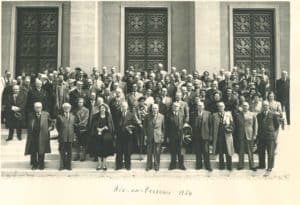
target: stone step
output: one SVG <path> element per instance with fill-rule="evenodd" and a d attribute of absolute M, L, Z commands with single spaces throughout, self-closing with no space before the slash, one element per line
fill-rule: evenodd
<path fill-rule="evenodd" d="M 30 169 L 31 167 L 29 163 L 29 158 L 28 156 L 27 160 L 18 160 L 2 161 L 1 166 L 2 169 L 12 168 L 19 169 Z M 72 161 L 72 167 L 75 169 L 94 169 L 97 167 L 98 163 L 93 161 L 88 160 L 83 162 L 77 161 Z M 146 159 L 142 159 L 144 160 L 131 160 L 131 168 L 134 169 L 145 169 L 146 167 Z M 45 160 L 45 165 L 46 169 L 58 169 L 59 165 L 59 160 L 57 159 L 54 159 L 50 160 Z M 195 160 L 185 160 L 184 163 L 187 169 L 195 169 Z M 111 158 L 107 159 L 107 168 L 110 169 L 114 169 L 115 167 L 115 160 L 114 158 Z M 167 169 L 168 168 L 170 164 L 170 160 L 165 159 L 160 161 L 160 167 L 163 168 Z M 211 165 L 213 169 L 217 169 L 219 164 L 217 160 L 211 160 Z M 238 161 L 237 160 L 233 160 L 233 167 L 236 168 L 237 166 Z M 247 168 L 248 167 L 247 163 L 245 163 L 245 167 Z M 257 160 L 255 160 L 256 165 L 257 164 Z"/>

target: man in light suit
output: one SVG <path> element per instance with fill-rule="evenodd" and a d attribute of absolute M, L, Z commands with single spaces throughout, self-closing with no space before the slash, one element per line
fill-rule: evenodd
<path fill-rule="evenodd" d="M 205 168 L 209 171 L 213 171 L 212 170 L 209 157 L 209 147 L 210 141 L 212 141 L 211 129 L 212 123 L 212 117 L 210 112 L 204 110 L 204 103 L 200 101 L 201 102 L 197 102 L 197 114 L 195 119 L 193 128 L 195 144 L 196 158 L 196 169 L 202 169 L 203 166 L 202 161 L 202 156 L 204 159 Z"/>
<path fill-rule="evenodd" d="M 249 106 L 248 102 L 243 102 L 242 107 L 243 111 L 241 112 L 237 115 L 236 124 L 236 130 L 237 136 L 239 139 L 239 160 L 238 169 L 240 170 L 244 168 L 244 156 L 246 151 L 248 154 L 249 166 L 252 171 L 256 171 L 256 168 L 254 167 L 253 154 L 253 144 L 256 138 L 257 132 L 257 123 L 256 114 L 252 112 L 249 111 Z"/>
<path fill-rule="evenodd" d="M 77 138 L 75 134 L 74 126 L 77 122 L 76 118 L 70 111 L 72 106 L 68 103 L 64 103 L 62 107 L 63 107 L 64 114 L 59 114 L 57 118 L 57 130 L 59 134 L 58 137 L 59 145 L 60 157 L 60 166 L 59 170 L 68 169 L 68 170 L 72 170 L 71 164 L 72 152 L 72 142 L 76 142 L 76 138 Z"/>
<path fill-rule="evenodd" d="M 278 119 L 278 118 L 275 113 L 271 112 L 269 108 L 269 102 L 267 101 L 263 101 L 263 110 L 257 115 L 258 127 L 258 132 L 257 136 L 258 140 L 259 165 L 258 168 L 261 169 L 265 169 L 265 152 L 267 149 L 268 157 L 268 167 L 266 171 L 271 172 L 274 165 L 275 157 L 275 149 L 276 139 L 275 141 L 276 136 L 275 134 L 278 130 L 280 125 Z"/>
<path fill-rule="evenodd" d="M 152 169 L 152 154 L 154 157 L 154 166 L 155 172 L 159 170 L 160 159 L 161 149 L 161 145 L 164 140 L 165 127 L 164 122 L 164 117 L 163 115 L 159 113 L 159 105 L 157 104 L 152 104 L 151 109 L 151 113 L 146 116 L 144 123 L 145 139 L 147 143 L 147 164 L 146 171 Z"/>
<path fill-rule="evenodd" d="M 226 158 L 226 166 L 229 171 L 233 170 L 232 169 L 232 157 L 234 153 L 233 137 L 232 134 L 234 128 L 233 119 L 231 113 L 232 112 L 225 112 L 225 105 L 222 101 L 217 104 L 218 112 L 214 113 L 212 117 L 213 124 L 212 128 L 213 142 L 213 153 L 215 154 L 219 154 L 219 167 L 221 170 L 225 169 L 224 156 L 225 154 Z"/>

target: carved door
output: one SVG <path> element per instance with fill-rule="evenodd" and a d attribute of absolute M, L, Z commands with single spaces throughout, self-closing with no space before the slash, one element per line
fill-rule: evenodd
<path fill-rule="evenodd" d="M 167 42 L 168 20 L 167 9 L 161 8 L 149 8 L 145 9 L 137 8 L 125 8 L 125 68 L 126 69 L 132 66 L 138 71 L 153 69 L 157 66 L 158 63 L 162 63 L 167 70 L 167 66 L 168 47 Z"/>
<path fill-rule="evenodd" d="M 53 70 L 57 69 L 57 55 L 58 33 L 58 8 L 17 8 L 17 36 L 16 69 L 17 76 L 23 72 L 28 73 L 32 72 L 33 73 L 41 72 L 46 69 Z"/>
<path fill-rule="evenodd" d="M 273 11 L 269 10 L 233 10 L 233 23 L 234 51 L 234 63 L 239 69 L 243 70 L 248 67 L 251 69 L 255 69 L 259 72 L 263 66 L 269 74 L 271 81 L 271 85 L 273 85 L 274 73 L 275 66 L 274 65 L 274 26 L 274 22 Z"/>

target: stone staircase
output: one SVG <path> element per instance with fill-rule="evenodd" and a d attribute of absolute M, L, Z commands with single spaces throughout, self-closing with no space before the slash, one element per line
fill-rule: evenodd
<path fill-rule="evenodd" d="M 115 171 L 115 156 L 108 157 L 107 162 L 108 169 L 106 172 L 102 171 L 96 171 L 97 162 L 94 162 L 92 158 L 88 157 L 86 161 L 82 162 L 78 161 L 72 161 L 72 171 L 58 171 L 59 163 L 58 143 L 57 140 L 51 140 L 51 153 L 45 155 L 45 170 L 31 170 L 31 167 L 29 163 L 29 156 L 24 156 L 24 152 L 26 139 L 26 130 L 23 130 L 22 139 L 20 142 L 14 137 L 13 141 L 5 142 L 8 132 L 6 129 L 2 129 L 1 138 L 1 175 L 6 177 L 13 176 L 100 176 L 105 177 L 118 176 L 166 176 L 164 175 L 173 176 L 191 176 L 199 175 L 202 176 L 225 176 L 229 175 L 242 176 L 262 176 L 266 173 L 263 169 L 256 172 L 248 171 L 247 155 L 245 155 L 245 170 L 236 171 L 230 172 L 225 170 L 223 171 L 218 170 L 218 160 L 215 156 L 211 155 L 211 164 L 214 171 L 211 173 L 204 170 L 195 170 L 195 155 L 191 154 L 187 154 L 185 157 L 185 165 L 188 171 L 175 170 L 169 171 L 168 169 L 170 162 L 170 154 L 164 152 L 161 156 L 160 172 L 151 171 L 147 172 L 145 171 L 146 165 L 146 155 L 144 155 L 142 160 L 138 154 L 132 154 L 132 162 L 131 171 L 123 170 Z M 235 153 L 233 157 L 233 168 L 237 168 L 238 157 Z M 254 157 L 255 165 L 258 161 L 258 158 L 256 154 Z"/>

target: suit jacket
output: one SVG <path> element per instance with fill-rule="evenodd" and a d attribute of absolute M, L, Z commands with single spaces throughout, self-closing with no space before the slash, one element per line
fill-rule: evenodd
<path fill-rule="evenodd" d="M 81 97 L 85 98 L 86 94 L 85 96 L 85 92 L 82 88 L 81 92 L 78 91 L 78 89 L 75 89 L 69 93 L 69 97 L 70 103 L 72 106 L 72 110 L 74 110 L 77 106 L 77 101 L 79 97 Z"/>
<path fill-rule="evenodd" d="M 277 100 L 281 102 L 282 103 L 287 103 L 289 102 L 290 88 L 290 80 L 288 79 L 287 78 L 285 82 L 283 79 L 280 79 L 276 81 L 276 92 Z"/>
<path fill-rule="evenodd" d="M 213 153 L 216 153 L 217 146 L 217 142 L 219 131 L 219 125 L 221 118 L 220 120 L 219 112 L 217 112 L 213 114 L 212 118 L 213 124 L 212 122 L 213 127 L 212 125 L 213 146 Z M 226 133 L 225 131 L 225 139 L 228 153 L 231 157 L 234 153 L 234 148 L 232 132 L 230 133 Z M 225 112 L 224 114 L 223 121 L 223 125 L 229 127 L 231 127 L 233 131 L 234 127 L 233 118 L 231 112 Z"/>
<path fill-rule="evenodd" d="M 179 111 L 178 114 L 178 122 L 176 117 L 173 111 L 171 111 L 166 117 L 166 122 L 165 120 L 166 128 L 166 134 L 170 141 L 177 139 L 183 140 L 182 139 L 182 132 L 183 126 L 185 122 L 183 113 Z"/>
<path fill-rule="evenodd" d="M 150 143 L 154 141 L 156 143 L 161 143 L 164 141 L 165 127 L 164 116 L 161 114 L 159 112 L 156 118 L 151 114 L 148 114 L 145 119 L 144 124 L 144 128 L 145 136 L 147 136 L 147 140 L 149 144 Z"/>
<path fill-rule="evenodd" d="M 34 89 L 29 90 L 27 97 L 27 103 L 26 108 L 30 113 L 30 111 L 33 112 L 34 108 L 34 103 L 37 102 L 42 102 L 43 108 L 43 110 L 49 111 L 49 104 L 48 97 L 46 91 L 43 89 L 42 88 L 39 92 L 36 88 L 32 88 Z"/>
<path fill-rule="evenodd" d="M 57 84 L 55 86 L 55 98 L 56 106 L 57 108 L 61 108 L 63 103 L 68 102 L 69 100 L 69 91 L 68 84 L 64 82 L 61 85 Z"/>
<path fill-rule="evenodd" d="M 179 101 L 180 106 L 180 110 L 179 110 L 182 114 L 184 118 L 184 120 L 183 118 L 184 122 L 188 123 L 189 121 L 189 107 L 187 103 L 183 101 Z"/>
<path fill-rule="evenodd" d="M 129 130 L 133 131 L 133 129 L 138 123 L 138 121 L 136 117 L 133 113 L 128 110 L 127 110 L 126 114 L 124 119 L 123 119 L 121 110 L 118 112 L 116 117 L 116 121 L 114 125 L 116 130 L 117 136 L 118 137 L 122 137 L 121 135 L 125 133 L 128 134 L 130 134 Z M 131 127 L 133 128 L 130 128 Z"/>
<path fill-rule="evenodd" d="M 89 117 L 89 111 L 86 107 L 82 107 L 82 109 L 78 109 L 77 108 L 76 113 L 75 115 L 78 121 L 78 127 L 83 128 L 87 128 L 88 121 Z"/>
<path fill-rule="evenodd" d="M 5 103 L 6 122 L 6 126 L 9 128 L 13 128 L 15 124 L 15 120 L 18 120 L 15 116 L 15 111 L 12 110 L 12 106 L 15 106 L 20 108 L 20 111 L 17 112 L 21 114 L 21 118 L 19 120 L 23 120 L 24 118 L 24 111 L 26 104 L 26 97 L 24 93 L 20 92 L 19 93 L 16 98 L 16 100 L 15 101 L 12 94 L 7 97 L 7 101 Z"/>
<path fill-rule="evenodd" d="M 60 143 L 63 142 L 73 142 L 76 138 L 74 127 L 75 125 L 78 121 L 74 115 L 70 112 L 69 115 L 69 119 L 68 119 L 63 115 L 65 114 L 59 114 L 57 118 L 57 124 L 56 124 L 59 135 L 58 138 Z"/>
<path fill-rule="evenodd" d="M 237 136 L 241 138 L 245 138 L 248 140 L 255 140 L 255 139 L 257 135 L 257 128 L 258 130 L 256 115 L 255 113 L 249 111 L 245 114 L 246 113 L 241 112 L 237 115 L 236 122 L 236 130 Z"/>
<path fill-rule="evenodd" d="M 194 136 L 197 142 L 200 139 L 204 140 L 208 140 L 211 141 L 212 139 L 211 126 L 212 128 L 212 117 L 211 113 L 207 111 L 203 111 L 201 116 L 197 115 L 195 118 L 194 124 L 193 127 Z"/>
<path fill-rule="evenodd" d="M 132 93 L 128 94 L 127 97 L 128 104 L 130 109 L 132 109 L 132 108 L 137 106 L 138 102 L 138 99 L 143 96 L 143 94 L 138 92 L 136 92 L 135 95 Z"/>
<path fill-rule="evenodd" d="M 51 152 L 50 145 L 50 143 L 49 128 L 53 126 L 53 122 L 50 118 L 50 116 L 48 112 L 42 111 L 40 117 L 40 128 L 38 142 L 38 151 L 40 154 L 49 153 Z M 35 113 L 30 113 L 28 117 L 27 124 L 27 137 L 25 151 L 25 155 L 32 154 L 31 152 L 33 144 L 33 129 L 34 123 Z"/>
<path fill-rule="evenodd" d="M 230 80 L 226 81 L 225 79 L 221 81 L 220 80 L 219 86 L 218 86 L 220 91 L 224 94 L 226 93 L 226 89 L 229 87 L 232 87 L 233 82 Z"/>
<path fill-rule="evenodd" d="M 258 139 L 273 139 L 275 138 L 275 134 L 278 130 L 279 126 L 279 123 L 278 118 L 276 114 L 270 111 L 269 110 L 266 116 L 263 112 L 262 112 L 257 115 L 258 129 L 258 135 L 257 133 Z"/>

